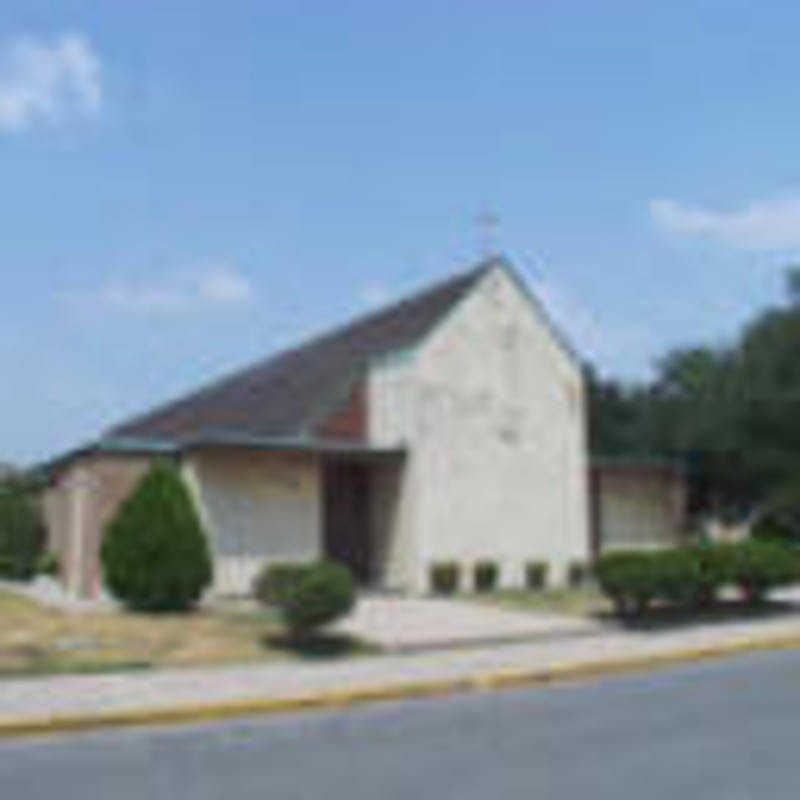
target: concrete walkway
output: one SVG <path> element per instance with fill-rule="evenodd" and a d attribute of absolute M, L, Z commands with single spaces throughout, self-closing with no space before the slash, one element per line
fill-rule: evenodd
<path fill-rule="evenodd" d="M 475 648 L 443 650 L 410 655 L 393 655 L 357 658 L 325 662 L 289 662 L 208 669 L 169 670 L 97 676 L 63 676 L 0 681 L 0 731 L 19 719 L 41 720 L 53 717 L 161 710 L 236 702 L 307 698 L 326 692 L 344 693 L 376 687 L 399 687 L 429 682 L 434 686 L 491 672 L 522 670 L 550 670 L 571 665 L 584 667 L 661 656 L 688 650 L 757 645 L 779 639 L 800 641 L 800 615 L 791 614 L 777 619 L 696 626 L 668 632 L 606 632 L 544 641 Z"/>
<path fill-rule="evenodd" d="M 385 651 L 394 653 L 423 651 L 432 649 L 495 644 L 526 640 L 550 639 L 598 633 L 604 629 L 598 622 L 590 619 L 545 613 L 509 610 L 474 602 L 444 598 L 420 597 L 397 597 L 375 594 L 364 594 L 360 598 L 352 614 L 334 626 L 334 630 L 348 634 L 379 646 Z"/>

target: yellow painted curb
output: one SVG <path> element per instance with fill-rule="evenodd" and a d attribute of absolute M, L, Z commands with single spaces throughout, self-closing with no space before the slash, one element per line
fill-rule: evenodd
<path fill-rule="evenodd" d="M 558 662 L 532 669 L 501 669 L 441 680 L 396 682 L 282 698 L 249 699 L 205 704 L 189 704 L 181 706 L 92 713 L 61 714 L 37 716 L 0 717 L 0 737 L 8 738 L 114 727 L 208 722 L 237 717 L 274 714 L 316 709 L 335 709 L 366 703 L 546 684 L 627 673 L 751 652 L 800 649 L 800 636 L 766 639 L 743 639 L 705 647 L 684 649 L 648 655 L 578 662 Z"/>

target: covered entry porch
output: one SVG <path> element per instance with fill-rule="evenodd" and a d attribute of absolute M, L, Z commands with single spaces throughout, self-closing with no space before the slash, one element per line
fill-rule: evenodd
<path fill-rule="evenodd" d="M 276 443 L 273 447 L 198 447 L 183 457 L 182 472 L 194 494 L 209 538 L 214 564 L 214 592 L 219 595 L 240 596 L 251 594 L 254 580 L 266 564 L 280 562 L 303 562 L 325 557 L 348 564 L 361 586 L 384 586 L 402 571 L 403 550 L 397 542 L 395 521 L 404 471 L 404 454 L 400 451 L 377 450 L 338 444 L 302 446 Z"/>

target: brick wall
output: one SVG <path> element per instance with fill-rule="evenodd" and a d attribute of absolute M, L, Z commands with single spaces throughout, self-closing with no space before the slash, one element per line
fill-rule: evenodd
<path fill-rule="evenodd" d="M 150 464 L 148 456 L 95 454 L 77 459 L 59 474 L 45 496 L 45 517 L 48 530 L 48 547 L 59 555 L 61 566 L 61 579 L 68 591 L 81 596 L 96 597 L 101 589 L 101 573 L 99 561 L 99 552 L 103 529 L 121 503 L 130 493 Z"/>
<path fill-rule="evenodd" d="M 356 382 L 351 388 L 346 401 L 332 412 L 317 426 L 315 433 L 320 436 L 328 438 L 353 440 L 360 441 L 366 440 L 368 434 L 366 389 L 364 382 Z"/>

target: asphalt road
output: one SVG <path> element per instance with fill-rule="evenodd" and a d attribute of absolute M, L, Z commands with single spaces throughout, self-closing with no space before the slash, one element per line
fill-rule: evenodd
<path fill-rule="evenodd" d="M 55 798 L 59 800 L 215 800 L 313 798 L 360 800 L 402 798 L 448 800 L 574 799 L 727 800 L 800 797 L 800 653 L 769 653 L 627 678 L 538 690 L 519 690 L 381 705 L 338 713 L 315 713 L 195 727 L 128 730 L 0 744 L 0 799 Z"/>

